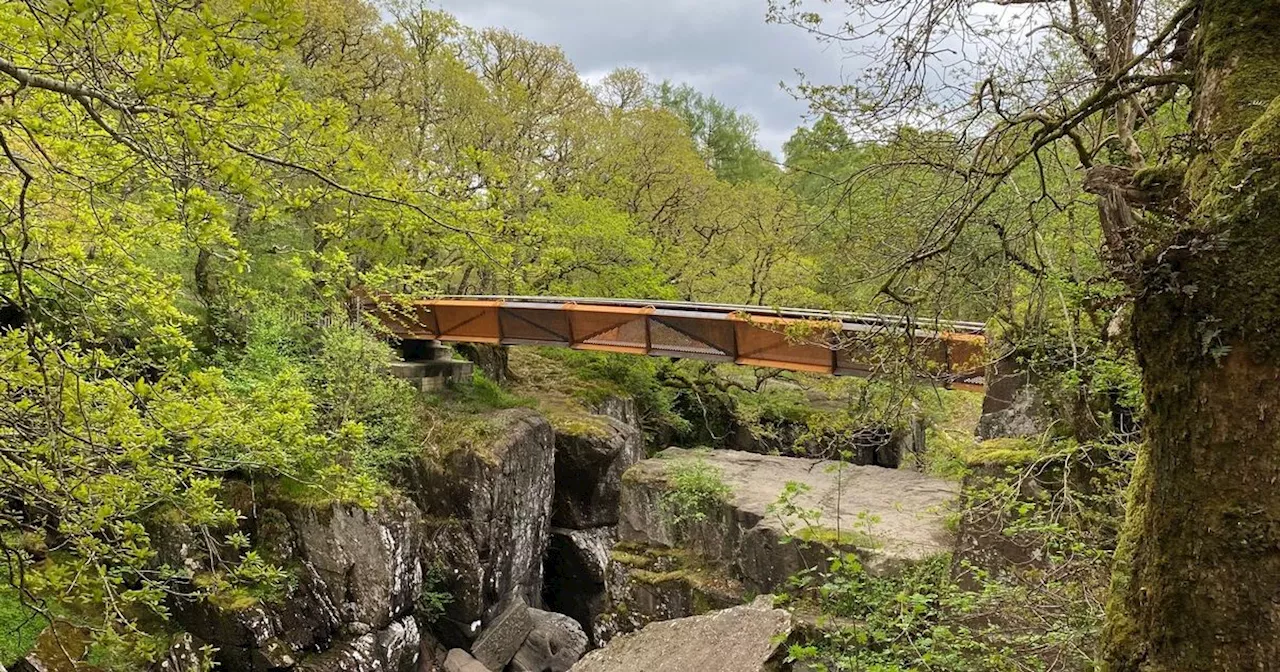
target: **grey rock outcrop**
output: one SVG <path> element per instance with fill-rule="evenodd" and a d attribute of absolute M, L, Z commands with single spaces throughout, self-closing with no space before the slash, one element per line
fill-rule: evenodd
<path fill-rule="evenodd" d="M 998 438 L 1023 438 L 1043 435 L 1053 426 L 1052 412 L 1036 386 L 1036 379 L 1028 372 L 1018 370 L 1019 363 L 1012 357 L 990 364 L 987 373 L 988 384 L 985 389 L 982 410 L 975 432 L 976 437 L 983 440 Z"/>
<path fill-rule="evenodd" d="M 637 428 L 610 417 L 596 415 L 595 422 L 583 425 L 583 430 L 575 434 L 557 433 L 555 441 L 555 489 L 552 510 L 552 522 L 557 528 L 584 529 L 617 524 L 622 474 L 632 465 L 644 458 L 643 435 Z"/>
<path fill-rule="evenodd" d="M 465 626 L 494 618 L 499 605 L 516 596 L 534 606 L 541 605 L 543 556 L 548 541 L 554 480 L 553 432 L 547 420 L 533 410 L 521 408 L 498 412 L 489 417 L 494 439 L 489 445 L 450 453 L 441 464 L 423 461 L 405 475 L 408 491 L 430 517 L 428 560 L 449 570 L 441 589 L 455 598 L 446 608 L 445 623 L 460 624 L 452 632 L 442 625 L 441 638 L 453 645 L 463 645 L 477 634 Z"/>
<path fill-rule="evenodd" d="M 333 671 L 351 670 L 394 671 L 411 669 L 418 648 L 417 625 L 410 616 L 424 579 L 418 557 L 422 542 L 422 516 L 413 502 L 390 497 L 371 511 L 343 504 L 316 507 L 284 501 L 263 503 L 256 536 L 272 536 L 277 552 L 288 554 L 271 560 L 294 566 L 296 579 L 281 600 L 256 603 L 243 609 L 225 609 L 205 602 L 179 605 L 175 612 L 179 625 L 219 650 L 216 657 L 222 669 L 233 671 L 294 668 Z"/>
<path fill-rule="evenodd" d="M 567 672 L 585 653 L 589 644 L 587 635 L 577 621 L 563 614 L 533 609 L 528 610 L 534 622 L 534 628 L 516 653 L 511 663 L 512 672 Z"/>
<path fill-rule="evenodd" d="M 599 415 L 611 418 L 639 430 L 643 430 L 639 408 L 634 398 L 622 396 L 608 396 L 595 403 L 592 408 L 593 412 Z"/>
<path fill-rule="evenodd" d="M 845 465 L 834 462 L 721 450 L 700 453 L 671 447 L 652 459 L 642 461 L 625 474 L 621 505 L 620 540 L 659 546 L 684 546 L 730 568 L 750 589 L 762 592 L 773 591 L 798 571 L 821 564 L 836 547 L 858 553 L 870 572 L 883 574 L 952 548 L 954 540 L 944 521 L 957 496 L 958 488 L 954 483 L 908 471 Z M 674 524 L 663 508 L 663 498 L 670 489 L 666 471 L 674 462 L 701 459 L 716 468 L 732 493 L 728 502 L 707 513 L 704 521 Z M 819 525 L 811 529 L 794 517 L 781 517 L 769 509 L 790 481 L 808 488 L 795 497 L 796 506 L 821 513 Z M 788 534 L 799 539 L 796 543 L 779 544 Z M 839 519 L 840 539 L 835 535 Z"/>
<path fill-rule="evenodd" d="M 652 622 L 686 617 L 742 604 L 746 591 L 741 582 L 729 575 L 725 569 L 708 562 L 693 552 L 681 549 L 622 544 L 613 549 L 607 569 L 607 610 L 595 617 L 591 624 L 593 640 L 600 647 L 616 635 L 637 630 Z"/>
<path fill-rule="evenodd" d="M 301 672 L 393 672 L 413 669 L 419 649 L 419 631 L 416 621 L 411 617 L 406 617 L 383 629 L 340 642 L 321 654 L 308 657 L 295 668 Z"/>
<path fill-rule="evenodd" d="M 635 402 L 628 398 L 610 397 L 595 406 L 596 415 L 579 417 L 557 424 L 555 468 L 556 473 L 552 520 L 554 525 L 545 561 L 546 572 L 545 603 L 548 608 L 565 614 L 585 628 L 591 644 L 600 645 L 603 641 L 597 630 L 601 619 L 611 608 L 608 590 L 610 551 L 616 540 L 623 472 L 645 457 L 644 439 Z"/>
<path fill-rule="evenodd" d="M 761 672 L 778 669 L 786 649 L 785 641 L 791 631 L 791 617 L 785 610 L 771 608 L 771 596 L 763 596 L 753 603 L 703 615 L 650 624 L 638 632 L 619 636 L 607 646 L 590 653 L 572 668 L 574 672 Z"/>
<path fill-rule="evenodd" d="M 205 672 L 211 669 L 214 663 L 213 650 L 187 633 L 179 633 L 172 641 L 169 648 L 161 659 L 151 666 L 151 672 Z"/>

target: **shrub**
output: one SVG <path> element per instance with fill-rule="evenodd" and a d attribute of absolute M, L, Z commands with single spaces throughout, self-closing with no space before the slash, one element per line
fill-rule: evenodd
<path fill-rule="evenodd" d="M 296 416 L 294 421 L 326 439 L 338 454 L 317 456 L 316 467 L 329 467 L 325 460 L 347 462 L 359 472 L 384 478 L 389 468 L 413 456 L 420 449 L 422 432 L 417 417 L 419 409 L 418 396 L 410 385 L 387 374 L 387 364 L 395 358 L 390 347 L 360 327 L 340 322 L 315 328 L 278 307 L 266 306 L 257 311 L 250 322 L 245 347 L 228 369 L 231 388 L 252 404 L 264 404 L 267 397 L 293 399 L 291 407 L 280 411 Z"/>
<path fill-rule="evenodd" d="M 816 609 L 824 619 L 847 624 L 791 649 L 790 655 L 816 669 L 894 672 L 927 668 L 960 672 L 1095 669 L 1094 646 L 1101 636 L 1103 609 L 1117 532 L 1124 515 L 1123 498 L 1131 458 L 1130 448 L 1065 441 L 1042 446 L 1028 459 L 1025 451 L 995 450 L 989 456 L 1019 458 L 1015 464 L 983 463 L 983 469 L 971 472 L 962 503 L 966 518 L 978 525 L 976 532 L 1034 552 L 1034 561 L 979 566 L 943 555 L 913 566 L 895 577 L 871 577 L 853 554 L 830 559 L 823 571 L 807 571 L 793 578 L 789 599 Z"/>
<path fill-rule="evenodd" d="M 719 505 L 725 502 L 733 491 L 724 483 L 719 469 L 700 458 L 677 460 L 667 467 L 668 490 L 662 495 L 661 506 L 663 511 L 673 525 L 679 526 L 704 520 Z"/>
<path fill-rule="evenodd" d="M 378 472 L 412 457 L 421 445 L 419 426 L 416 420 L 418 401 L 412 386 L 387 374 L 387 364 L 394 358 L 391 349 L 360 328 L 349 326 L 332 326 L 321 331 L 319 353 L 308 367 L 309 385 L 315 394 L 319 413 L 318 423 L 321 429 L 334 438 L 353 455 L 358 467 Z"/>

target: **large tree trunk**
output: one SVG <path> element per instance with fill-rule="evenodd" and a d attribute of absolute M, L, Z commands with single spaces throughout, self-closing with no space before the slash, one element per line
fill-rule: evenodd
<path fill-rule="evenodd" d="M 1147 395 L 1146 439 L 1130 494 L 1129 518 L 1117 557 L 1105 645 L 1106 668 L 1119 672 L 1280 670 L 1280 98 L 1280 0 L 1203 0 L 1197 46 L 1195 126 L 1203 147 L 1187 173 L 1185 189 L 1199 203 L 1194 213 L 1142 264 L 1133 335 Z"/>

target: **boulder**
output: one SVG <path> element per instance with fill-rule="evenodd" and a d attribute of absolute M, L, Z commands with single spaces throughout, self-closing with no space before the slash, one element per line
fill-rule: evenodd
<path fill-rule="evenodd" d="M 624 476 L 619 530 L 620 540 L 656 546 L 683 546 L 727 567 L 752 590 L 765 593 L 779 588 L 798 571 L 823 564 L 837 550 L 857 553 L 870 573 L 884 574 L 953 548 L 954 536 L 946 524 L 947 513 L 954 505 L 958 492 L 957 484 L 918 473 L 803 458 L 762 455 L 730 450 L 698 451 L 671 448 L 632 467 Z M 680 461 L 698 459 L 711 465 L 731 491 L 728 501 L 705 512 L 705 520 L 675 523 L 662 504 L 671 487 L 666 470 Z M 802 488 L 792 502 L 817 524 L 804 523 L 798 516 L 781 514 L 773 507 L 786 485 L 793 482 Z M 790 535 L 796 543 L 781 544 Z"/>
<path fill-rule="evenodd" d="M 531 409 L 517 407 L 490 415 L 487 435 L 495 437 L 486 445 L 454 451 L 437 461 L 422 460 L 403 474 L 408 492 L 430 517 L 426 563 L 437 563 L 449 571 L 442 589 L 455 597 L 447 609 L 445 622 L 466 625 L 493 617 L 498 606 L 514 595 L 535 606 L 541 605 L 543 556 L 548 542 L 554 477 L 554 436 L 547 420 Z M 443 627 L 439 633 L 447 644 L 463 646 L 475 635 L 464 627 L 455 632 Z"/>
<path fill-rule="evenodd" d="M 593 644 L 599 646 L 601 642 L 595 636 L 595 625 L 610 608 L 607 584 L 611 550 L 616 536 L 616 529 L 612 526 L 583 530 L 570 530 L 553 528 L 545 561 L 546 581 L 544 588 L 544 602 L 550 610 L 568 615 L 588 630 Z"/>
<path fill-rule="evenodd" d="M 638 430 L 644 430 L 638 406 L 633 397 L 609 396 L 598 401 L 592 405 L 592 411 L 596 414 L 612 418 Z"/>
<path fill-rule="evenodd" d="M 566 672 L 587 652 L 588 638 L 581 625 L 575 620 L 563 614 L 532 609 L 530 611 L 535 626 L 513 659 L 511 665 L 512 672 Z"/>
<path fill-rule="evenodd" d="M 417 672 L 443 672 L 448 650 L 431 632 L 426 631 L 421 634 L 419 642 L 419 648 Z"/>
<path fill-rule="evenodd" d="M 353 506 L 332 506 L 324 508 L 297 505 L 288 507 L 284 512 L 298 541 L 298 557 L 317 574 L 318 586 L 324 593 L 322 604 L 336 607 L 338 621 L 343 624 L 364 624 L 373 629 L 385 628 L 398 618 L 411 612 L 422 584 L 422 570 L 418 561 L 422 529 L 421 515 L 416 506 L 406 500 L 398 500 L 372 512 Z"/>
<path fill-rule="evenodd" d="M 464 650 L 460 649 L 453 649 L 448 652 L 442 667 L 443 672 L 491 672 L 488 668 L 479 662 Z"/>
<path fill-rule="evenodd" d="M 1024 438 L 1044 435 L 1053 425 L 1052 411 L 1036 387 L 1037 380 L 1027 370 L 1020 370 L 1020 364 L 1013 356 L 990 364 L 986 373 L 988 383 L 985 388 L 982 409 L 975 432 L 977 438 L 983 440 L 999 438 Z"/>
<path fill-rule="evenodd" d="M 501 670 L 511 661 L 534 629 L 535 623 L 528 607 L 521 599 L 517 598 L 509 603 L 492 622 L 485 626 L 476 642 L 471 648 L 471 655 L 484 666 L 492 670 Z"/>
<path fill-rule="evenodd" d="M 552 508 L 552 524 L 558 528 L 583 529 L 617 524 L 621 477 L 627 468 L 644 458 L 643 434 L 637 428 L 610 417 L 591 416 L 592 422 L 575 424 L 575 432 L 558 431 L 555 440 L 555 489 Z"/>
<path fill-rule="evenodd" d="M 419 647 L 419 631 L 415 620 L 411 617 L 406 617 L 377 632 L 370 632 L 352 639 L 343 640 L 319 654 L 307 657 L 295 667 L 300 672 L 409 672 L 415 668 Z"/>
<path fill-rule="evenodd" d="M 650 624 L 638 632 L 617 637 L 607 646 L 590 653 L 572 668 L 573 672 L 685 672 L 693 670 L 700 672 L 761 672 L 777 669 L 786 653 L 786 641 L 791 631 L 791 618 L 785 610 L 772 608 L 772 596 L 762 596 L 753 603 L 703 615 Z"/>
<path fill-rule="evenodd" d="M 12 672 L 72 672 L 91 667 L 86 663 L 92 638 L 92 632 L 63 621 L 55 621 L 42 630 L 30 651 L 24 656 L 13 662 Z"/>

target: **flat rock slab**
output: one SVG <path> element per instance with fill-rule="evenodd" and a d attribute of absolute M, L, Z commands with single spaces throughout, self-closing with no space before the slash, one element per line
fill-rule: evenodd
<path fill-rule="evenodd" d="M 492 672 L 486 667 L 477 661 L 469 654 L 465 651 L 460 649 L 452 649 L 448 653 L 443 664 L 443 672 Z"/>
<path fill-rule="evenodd" d="M 791 617 L 785 610 L 771 608 L 771 596 L 763 596 L 751 604 L 697 616 L 649 624 L 640 631 L 615 638 L 604 648 L 592 652 L 572 667 L 572 672 L 760 672 L 766 670 L 781 657 L 787 637 L 791 631 Z"/>
<path fill-rule="evenodd" d="M 624 541 L 671 546 L 682 546 L 733 567 L 743 580 L 757 590 L 772 591 L 798 570 L 821 563 L 837 540 L 836 529 L 839 520 L 841 548 L 857 550 L 872 573 L 891 573 L 902 566 L 953 549 L 954 538 L 945 521 L 959 494 L 959 484 L 910 471 L 803 458 L 775 456 L 728 450 L 695 451 L 669 447 L 653 458 L 639 462 L 625 473 L 619 532 Z M 673 526 L 661 505 L 668 488 L 667 471 L 674 463 L 699 459 L 715 467 L 732 492 L 727 505 L 709 513 L 704 522 Z M 821 512 L 818 529 L 806 529 L 806 524 L 794 517 L 783 519 L 769 510 L 790 481 L 809 488 L 793 500 L 799 508 Z M 800 544 L 777 544 L 788 532 L 808 541 Z"/>
<path fill-rule="evenodd" d="M 511 661 L 535 627 L 535 623 L 528 607 L 522 600 L 516 599 L 491 623 L 485 627 L 479 638 L 471 648 L 471 655 L 489 670 L 501 670 Z"/>

